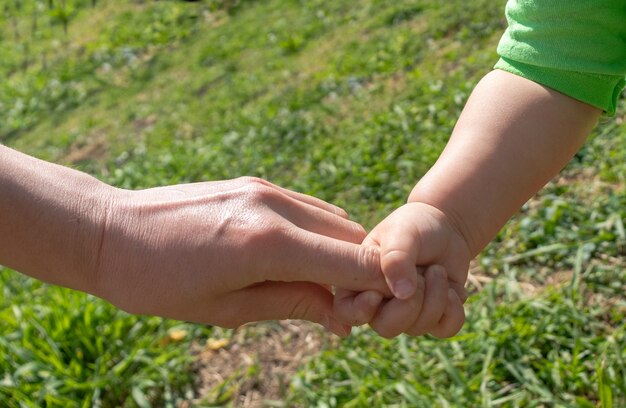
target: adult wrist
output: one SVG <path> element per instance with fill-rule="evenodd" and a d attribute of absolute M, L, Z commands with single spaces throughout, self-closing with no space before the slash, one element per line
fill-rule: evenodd
<path fill-rule="evenodd" d="M 102 298 L 102 292 L 100 271 L 102 270 L 101 263 L 101 254 L 106 232 L 109 227 L 116 203 L 120 200 L 121 190 L 85 175 L 86 179 L 82 181 L 83 185 L 75 212 L 82 215 L 86 221 L 83 228 L 78 228 L 76 234 L 82 242 L 78 247 L 76 263 L 77 267 L 76 273 L 87 278 L 82 280 L 86 286 L 82 288 L 76 288 Z"/>
<path fill-rule="evenodd" d="M 97 279 L 95 275 L 98 251 L 113 188 L 84 173 L 65 167 L 43 161 L 0 145 L 0 213 L 7 216 L 0 218 L 0 263 L 18 271 L 46 282 L 92 293 L 97 293 Z"/>

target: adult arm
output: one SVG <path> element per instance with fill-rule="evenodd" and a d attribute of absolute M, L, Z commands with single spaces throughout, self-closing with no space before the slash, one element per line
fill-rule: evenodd
<path fill-rule="evenodd" d="M 103 219 L 111 202 L 113 189 L 92 177 L 65 167 L 35 159 L 0 144 L 0 263 L 19 271 L 47 282 L 95 294 L 97 288 L 91 272 L 95 267 L 98 244 L 103 232 Z"/>
<path fill-rule="evenodd" d="M 117 189 L 81 172 L 36 159 L 0 145 L 0 263 L 41 280 L 94 294 L 132 313 L 148 314 L 231 327 L 255 320 L 302 318 L 322 324 L 337 334 L 344 335 L 349 330 L 333 318 L 331 284 L 362 291 L 373 286 L 384 292 L 386 286 L 380 270 L 378 251 L 358 245 L 366 234 L 361 226 L 347 219 L 345 211 L 318 199 L 281 188 L 263 180 L 251 178 L 170 186 L 136 191 Z"/>

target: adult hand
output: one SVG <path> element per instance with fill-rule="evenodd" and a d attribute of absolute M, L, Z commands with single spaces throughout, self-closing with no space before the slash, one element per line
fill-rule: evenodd
<path fill-rule="evenodd" d="M 115 190 L 106 218 L 96 268 L 97 294 L 123 309 L 136 314 L 150 314 L 232 328 L 251 321 L 274 319 L 299 318 L 319 323 L 339 335 L 347 335 L 350 327 L 339 323 L 333 316 L 333 295 L 330 289 L 331 285 L 358 291 L 373 289 L 384 292 L 387 286 L 381 273 L 378 248 L 358 245 L 367 234 L 361 226 L 347 219 L 345 211 L 318 199 L 281 188 L 261 179 L 240 178 L 234 180 L 170 186 L 138 191 Z"/>
<path fill-rule="evenodd" d="M 386 300 L 380 307 L 366 300 L 378 296 L 375 291 L 356 292 L 343 288 L 337 290 L 334 307 L 337 318 L 345 324 L 357 325 L 368 322 L 372 328 L 384 337 L 394 337 L 400 334 L 419 335 L 430 333 L 438 337 L 450 337 L 457 333 L 463 325 L 465 317 L 462 305 L 467 297 L 464 287 L 471 257 L 467 244 L 443 212 L 432 206 L 415 201 L 398 208 L 373 229 L 362 245 L 378 248 L 380 252 L 382 271 L 394 297 Z"/>

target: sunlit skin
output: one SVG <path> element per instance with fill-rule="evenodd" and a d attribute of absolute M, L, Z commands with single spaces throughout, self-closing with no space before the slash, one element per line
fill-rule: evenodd
<path fill-rule="evenodd" d="M 390 294 L 380 269 L 378 249 L 358 245 L 367 234 L 360 225 L 347 219 L 345 211 L 318 199 L 281 188 L 263 180 L 251 178 L 171 186 L 137 191 L 117 189 L 77 171 L 36 159 L 0 145 L 0 264 L 45 281 L 94 294 L 131 313 L 155 315 L 233 328 L 249 321 L 296 318 L 320 323 L 338 335 L 347 335 L 349 327 L 337 322 L 333 315 L 333 295 L 329 288 L 334 285 L 355 290 L 375 288 L 382 293 Z"/>
<path fill-rule="evenodd" d="M 464 322 L 465 281 L 470 260 L 490 241 L 513 213 L 565 165 L 585 140 L 600 115 L 601 111 L 530 81 L 502 71 L 492 71 L 475 88 L 440 159 L 412 190 L 407 204 L 394 211 L 367 235 L 361 226 L 347 219 L 346 212 L 321 200 L 286 190 L 259 179 L 249 178 L 173 186 L 137 191 L 120 190 L 85 174 L 30 157 L 0 145 L 0 263 L 45 281 L 95 294 L 128 311 L 232 327 L 256 320 L 300 318 L 320 323 L 338 335 L 346 335 L 352 325 L 368 323 L 383 336 L 432 334 L 443 338 L 457 334 Z M 334 298 L 330 286 L 338 287 Z"/>
<path fill-rule="evenodd" d="M 495 70 L 485 76 L 475 88 L 466 104 L 447 145 L 436 163 L 416 185 L 409 196 L 407 204 L 393 212 L 372 230 L 363 243 L 380 249 L 382 271 L 396 296 L 388 299 L 379 307 L 371 307 L 361 300 L 362 294 L 339 289 L 335 301 L 335 311 L 341 321 L 354 325 L 368 322 L 382 336 L 391 337 L 404 333 L 415 335 L 429 333 L 439 337 L 453 336 L 461 329 L 465 319 L 462 304 L 466 297 L 462 288 L 466 281 L 469 263 L 492 239 L 514 213 L 566 165 L 583 143 L 601 115 L 600 110 L 529 80 L 503 71 Z"/>

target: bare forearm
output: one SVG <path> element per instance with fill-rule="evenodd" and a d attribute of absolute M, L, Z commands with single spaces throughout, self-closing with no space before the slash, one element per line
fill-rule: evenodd
<path fill-rule="evenodd" d="M 408 201 L 424 202 L 440 209 L 449 217 L 465 238 L 473 255 L 477 254 L 520 207 L 562 169 L 580 147 L 595 124 L 601 112 L 597 109 L 523 78 L 501 71 L 492 71 L 478 84 L 468 101 L 447 146 L 437 162 L 412 191 Z"/>
<path fill-rule="evenodd" d="M 99 235 L 110 187 L 83 173 L 36 159 L 0 145 L 0 263 L 21 272 L 48 282 L 93 293 L 95 286 L 92 274 L 96 263 Z"/>

